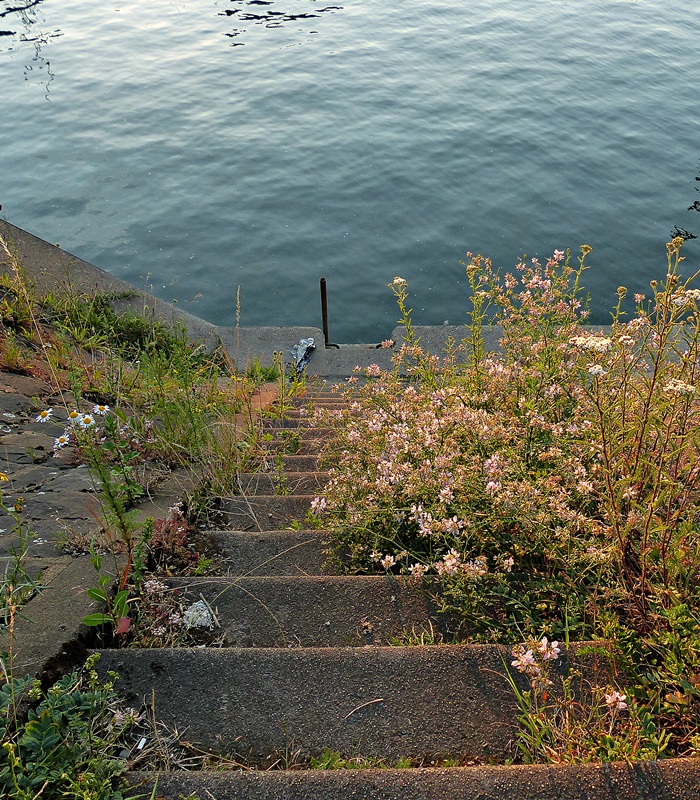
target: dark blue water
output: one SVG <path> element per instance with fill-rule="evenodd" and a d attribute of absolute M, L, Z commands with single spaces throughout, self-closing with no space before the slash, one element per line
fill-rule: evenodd
<path fill-rule="evenodd" d="M 676 225 L 700 236 L 700 213 L 694 210 L 700 154 L 700 14 L 689 0 L 406 0 L 390 4 L 383 0 L 256 0 L 44 1 L 18 12 L 32 0 L 0 0 L 0 65 L 0 203 L 8 220 L 215 323 L 234 325 L 236 286 L 241 286 L 242 324 L 320 324 L 318 277 L 327 276 L 332 340 L 371 341 L 386 337 L 397 317 L 387 285 L 396 274 L 409 280 L 417 324 L 461 323 L 466 317 L 466 283 L 459 262 L 467 250 L 484 253 L 508 270 L 522 253 L 544 257 L 555 248 L 593 246 L 586 286 L 593 294 L 595 319 L 604 323 L 619 283 L 639 292 L 665 269 L 665 243 Z M 688 268 L 698 265 L 699 240 L 687 243 Z"/>

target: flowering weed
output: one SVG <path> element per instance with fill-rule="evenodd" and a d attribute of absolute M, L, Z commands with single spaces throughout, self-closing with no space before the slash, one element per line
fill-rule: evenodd
<path fill-rule="evenodd" d="M 584 327 L 587 312 L 581 282 L 590 248 L 584 245 L 577 266 L 560 250 L 545 262 L 521 260 L 515 272 L 499 276 L 488 259 L 468 254 L 466 269 L 472 292 L 467 336 L 440 358 L 423 350 L 411 326 L 407 284 L 399 277 L 390 285 L 398 301 L 407 338 L 394 356 L 394 370 L 366 367 L 363 385 L 351 383 L 349 409 L 341 418 L 321 410 L 315 423 L 338 428 L 337 438 L 328 448 L 338 460 L 324 493 L 313 502 L 313 512 L 333 533 L 332 555 L 352 572 L 403 572 L 436 598 L 442 609 L 461 621 L 456 633 L 464 639 L 514 644 L 550 637 L 562 642 L 612 636 L 618 643 L 617 662 L 630 678 L 624 702 L 608 687 L 598 695 L 595 720 L 610 714 L 604 696 L 617 697 L 616 712 L 627 712 L 624 738 L 631 750 L 608 748 L 617 758 L 672 749 L 683 754 L 700 728 L 700 708 L 695 680 L 700 673 L 700 620 L 694 610 L 700 600 L 700 547 L 696 529 L 700 513 L 700 407 L 697 389 L 700 352 L 700 292 L 679 276 L 681 239 L 668 244 L 665 280 L 652 283 L 651 299 L 636 296 L 636 314 L 628 321 L 621 309 L 626 290 L 621 286 L 609 330 Z M 501 352 L 486 353 L 482 325 L 495 322 L 501 326 Z M 661 724 L 670 732 L 670 744 L 654 733 L 649 726 Z M 692 644 L 681 645 L 681 629 Z"/>

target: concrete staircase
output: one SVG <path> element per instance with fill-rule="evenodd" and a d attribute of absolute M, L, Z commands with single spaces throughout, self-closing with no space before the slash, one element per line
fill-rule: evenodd
<path fill-rule="evenodd" d="M 117 670 L 120 690 L 131 704 L 153 703 L 157 718 L 203 749 L 230 755 L 247 768 L 228 772 L 178 772 L 130 775 L 148 793 L 157 779 L 156 797 L 178 800 L 184 797 L 249 800 L 266 798 L 332 800 L 349 797 L 414 800 L 501 800 L 632 800 L 636 798 L 682 800 L 700 797 L 700 765 L 694 761 L 602 766 L 504 766 L 515 754 L 516 708 L 504 674 L 507 649 L 483 645 L 390 646 L 406 631 L 441 630 L 428 600 L 400 578 L 324 574 L 324 531 L 298 529 L 325 477 L 316 456 L 326 432 L 305 429 L 304 417 L 295 412 L 265 428 L 273 471 L 239 476 L 243 495 L 222 500 L 217 511 L 218 529 L 209 535 L 231 571 L 227 578 L 182 578 L 172 581 L 188 599 L 204 598 L 215 611 L 225 646 L 218 648 L 101 651 L 100 670 Z M 375 759 L 390 765 L 408 757 L 423 768 L 318 771 L 304 768 L 327 748 L 348 757 Z M 574 646 L 560 659 L 563 672 L 577 656 Z M 333 406 L 336 401 L 320 395 L 314 402 Z M 463 766 L 444 768 L 445 759 Z"/>

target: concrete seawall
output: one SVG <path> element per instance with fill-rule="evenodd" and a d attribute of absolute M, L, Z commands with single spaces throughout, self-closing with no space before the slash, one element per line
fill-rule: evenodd
<path fill-rule="evenodd" d="M 343 344 L 338 348 L 325 349 L 323 332 L 320 328 L 299 326 L 261 326 L 251 327 L 217 326 L 120 279 L 72 254 L 0 218 L 0 236 L 17 255 L 26 274 L 34 282 L 39 292 L 60 291 L 98 292 L 130 295 L 114 302 L 115 310 L 128 310 L 149 315 L 169 325 L 182 324 L 192 340 L 211 348 L 222 344 L 233 361 L 241 368 L 255 357 L 263 364 L 271 364 L 274 352 L 281 352 L 288 363 L 292 347 L 303 338 L 314 338 L 316 347 L 307 370 L 308 376 L 321 376 L 332 380 L 349 376 L 356 365 L 365 366 L 374 363 L 385 369 L 391 367 L 392 350 L 379 348 L 376 344 Z M 416 326 L 414 330 L 428 351 L 439 353 L 450 336 L 458 342 L 467 334 L 464 326 Z M 487 347 L 497 349 L 498 329 L 484 329 Z M 400 342 L 403 328 L 397 327 L 386 336 Z M 7 257 L 0 246 L 0 268 L 7 268 Z"/>

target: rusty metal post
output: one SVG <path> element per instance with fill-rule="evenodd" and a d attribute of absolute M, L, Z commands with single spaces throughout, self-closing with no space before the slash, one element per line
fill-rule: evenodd
<path fill-rule="evenodd" d="M 335 344 L 329 342 L 328 320 L 327 299 L 327 290 L 325 277 L 320 278 L 321 309 L 322 311 L 322 323 L 324 338 L 324 343 L 326 348 L 339 348 L 339 345 Z"/>

